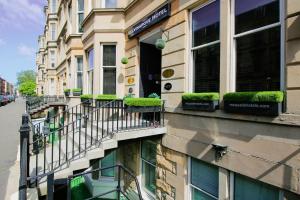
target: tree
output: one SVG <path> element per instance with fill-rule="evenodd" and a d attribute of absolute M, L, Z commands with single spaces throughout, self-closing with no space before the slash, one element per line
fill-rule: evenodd
<path fill-rule="evenodd" d="M 33 96 L 37 93 L 35 91 L 36 89 L 36 83 L 31 81 L 29 81 L 22 83 L 19 87 L 19 92 L 23 95 L 29 96 Z"/>
<path fill-rule="evenodd" d="M 35 71 L 31 70 L 24 70 L 26 71 L 22 71 L 17 74 L 17 84 L 19 87 L 22 83 L 29 82 L 35 82 L 36 80 L 36 75 Z"/>

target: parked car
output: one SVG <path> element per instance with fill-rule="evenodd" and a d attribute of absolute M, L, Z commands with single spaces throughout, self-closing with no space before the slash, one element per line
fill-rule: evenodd
<path fill-rule="evenodd" d="M 15 96 L 13 95 L 8 95 L 9 102 L 14 102 L 15 100 Z"/>
<path fill-rule="evenodd" d="M 4 97 L 3 95 L 0 95 L 0 106 L 4 105 L 2 104 Z"/>
<path fill-rule="evenodd" d="M 1 101 L 1 106 L 3 106 L 9 103 L 9 100 L 7 96 L 3 95 L 0 96 L 2 96 Z"/>

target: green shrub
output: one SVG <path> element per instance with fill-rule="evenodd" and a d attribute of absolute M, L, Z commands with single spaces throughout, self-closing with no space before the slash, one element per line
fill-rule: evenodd
<path fill-rule="evenodd" d="M 111 95 L 109 94 L 103 94 L 99 95 L 95 98 L 98 100 L 113 100 L 117 99 L 117 96 L 112 94 Z"/>
<path fill-rule="evenodd" d="M 159 99 L 155 98 L 125 98 L 124 100 L 124 104 L 128 106 L 137 106 L 141 107 L 146 106 L 161 106 L 161 102 L 163 102 Z"/>
<path fill-rule="evenodd" d="M 218 101 L 220 98 L 219 93 L 211 92 L 207 92 L 209 93 L 185 93 L 182 95 L 182 99 L 187 101 L 191 100 L 190 101 L 194 100 L 203 101 Z"/>
<path fill-rule="evenodd" d="M 72 90 L 70 89 L 64 89 L 64 92 L 70 92 Z"/>
<path fill-rule="evenodd" d="M 72 88 L 72 92 L 82 92 L 82 89 L 78 88 L 74 88 L 73 90 Z"/>
<path fill-rule="evenodd" d="M 83 99 L 93 99 L 93 95 L 89 94 L 83 94 L 85 95 L 80 95 L 80 98 Z"/>
<path fill-rule="evenodd" d="M 126 95 L 123 97 L 123 101 L 124 100 L 127 98 L 134 98 L 134 95 L 130 93 Z"/>
<path fill-rule="evenodd" d="M 284 97 L 284 96 L 283 92 L 279 91 L 262 91 L 258 92 L 236 92 L 228 93 L 224 95 L 224 99 L 225 101 L 242 102 L 271 102 L 280 103 L 283 101 Z"/>

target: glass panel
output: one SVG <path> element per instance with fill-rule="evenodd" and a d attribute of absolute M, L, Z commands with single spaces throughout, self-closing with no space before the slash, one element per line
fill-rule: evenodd
<path fill-rule="evenodd" d="M 94 67 L 94 49 L 92 49 L 88 51 L 88 57 L 89 69 L 93 69 Z"/>
<path fill-rule="evenodd" d="M 194 55 L 195 77 L 195 89 L 194 87 L 195 92 L 218 92 L 219 90 L 219 82 L 220 60 L 220 44 L 216 44 L 210 46 L 199 49 L 194 51 Z"/>
<path fill-rule="evenodd" d="M 77 57 L 77 71 L 83 71 L 83 58 L 81 57 Z"/>
<path fill-rule="evenodd" d="M 79 32 L 83 32 L 83 30 L 82 23 L 84 18 L 84 14 L 83 13 L 79 13 L 81 14 L 78 14 L 78 30 Z"/>
<path fill-rule="evenodd" d="M 192 184 L 202 190 L 216 197 L 218 197 L 218 184 L 219 186 L 218 179 L 219 179 L 218 172 L 218 168 L 212 165 L 210 165 L 195 159 L 192 159 L 191 164 L 191 184 Z"/>
<path fill-rule="evenodd" d="M 77 88 L 78 88 L 82 89 L 83 85 L 82 74 L 83 73 L 79 72 L 77 74 Z"/>
<path fill-rule="evenodd" d="M 240 33 L 261 27 L 278 22 L 279 22 L 279 0 L 236 0 L 235 3 L 235 11 L 236 15 L 235 20 L 235 24 L 236 34 Z"/>
<path fill-rule="evenodd" d="M 142 182 L 144 187 L 149 191 L 154 194 L 155 194 L 156 186 L 156 176 L 155 167 L 143 161 L 142 162 Z"/>
<path fill-rule="evenodd" d="M 219 40 L 219 34 L 220 8 L 220 4 L 219 0 L 217 0 L 192 13 L 192 20 L 193 42 L 193 47 Z"/>
<path fill-rule="evenodd" d="M 78 0 L 78 11 L 84 11 L 84 0 Z"/>
<path fill-rule="evenodd" d="M 89 85 L 88 86 L 88 90 L 89 94 L 93 94 L 93 71 L 89 71 L 88 74 L 88 81 L 89 79 L 88 83 Z"/>
<path fill-rule="evenodd" d="M 235 178 L 234 199 L 237 200 L 254 200 L 252 199 L 259 200 L 274 200 L 279 199 L 279 193 L 278 189 L 267 184 L 265 184 L 261 182 L 255 181 L 247 177 L 235 174 Z"/>
<path fill-rule="evenodd" d="M 116 46 L 114 45 L 104 45 L 103 48 L 103 66 L 116 66 Z"/>
<path fill-rule="evenodd" d="M 156 165 L 156 146 L 158 146 L 154 143 L 149 141 L 142 141 L 142 157 L 145 161 L 146 160 L 154 165 Z"/>
<path fill-rule="evenodd" d="M 101 159 L 100 163 L 101 161 L 101 168 L 110 167 L 116 165 L 116 153 L 117 152 L 113 151 L 111 152 L 102 159 Z M 115 175 L 115 170 L 113 167 L 112 169 L 102 170 L 101 172 L 101 176 L 110 177 L 114 177 Z"/>
<path fill-rule="evenodd" d="M 215 199 L 200 191 L 194 188 L 192 188 L 192 200 L 215 200 Z"/>
<path fill-rule="evenodd" d="M 105 0 L 105 8 L 116 8 L 117 6 L 117 0 Z"/>
<path fill-rule="evenodd" d="M 103 77 L 103 94 L 116 94 L 116 68 L 104 68 Z"/>
<path fill-rule="evenodd" d="M 280 90 L 280 27 L 276 27 L 271 29 L 252 34 L 239 38 L 238 37 L 236 41 L 237 51 L 237 62 L 236 91 L 251 91 Z"/>

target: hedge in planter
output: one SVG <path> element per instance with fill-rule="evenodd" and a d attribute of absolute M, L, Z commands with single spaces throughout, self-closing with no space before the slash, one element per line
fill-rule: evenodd
<path fill-rule="evenodd" d="M 210 92 L 212 93 L 186 93 L 182 95 L 182 108 L 185 110 L 190 110 L 207 111 L 212 112 L 216 110 L 219 106 L 219 93 L 214 93 Z"/>
<path fill-rule="evenodd" d="M 92 104 L 93 100 L 93 95 L 89 94 L 84 94 L 86 95 L 80 95 L 81 102 L 85 104 L 90 104 L 88 105 Z"/>
<path fill-rule="evenodd" d="M 159 112 L 161 109 L 162 102 L 161 99 L 155 98 L 125 98 L 124 100 L 125 108 L 126 112 Z"/>
<path fill-rule="evenodd" d="M 227 112 L 232 113 L 251 114 L 255 115 L 274 116 L 278 116 L 282 111 L 282 104 L 284 97 L 284 96 L 283 92 L 279 91 L 263 91 L 261 92 L 240 92 L 228 93 L 224 95 L 224 110 Z"/>
<path fill-rule="evenodd" d="M 67 96 L 68 97 L 70 95 L 70 91 L 72 90 L 69 89 L 64 89 L 64 93 L 66 97 Z"/>
<path fill-rule="evenodd" d="M 78 88 L 76 88 L 72 90 L 73 96 L 78 96 L 82 95 L 82 89 Z"/>

